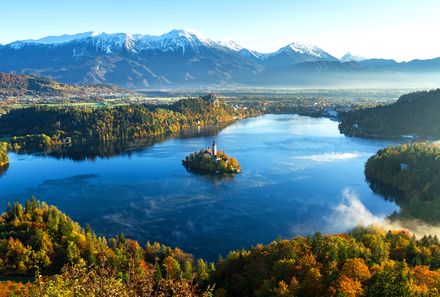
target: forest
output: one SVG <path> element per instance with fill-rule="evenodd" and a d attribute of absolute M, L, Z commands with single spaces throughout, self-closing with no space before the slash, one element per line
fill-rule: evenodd
<path fill-rule="evenodd" d="M 8 153 L 7 155 L 8 144 L 5 142 L 0 142 L 0 168 L 5 167 L 9 162 Z"/>
<path fill-rule="evenodd" d="M 216 125 L 259 114 L 256 110 L 234 107 L 230 106 L 222 100 L 212 95 L 203 97 L 180 100 L 170 105 L 157 106 L 151 105 L 127 105 L 108 108 L 77 107 L 69 106 L 58 107 L 42 106 L 35 106 L 27 108 L 15 109 L 0 117 L 0 135 L 10 137 L 17 147 L 36 146 L 48 146 L 63 143 L 67 140 L 77 143 L 92 141 L 106 142 L 142 139 L 149 136 L 174 133 L 192 127 Z"/>
<path fill-rule="evenodd" d="M 0 218 L 0 273 L 4 276 L 29 276 L 29 282 L 0 281 L 0 295 L 5 296 L 225 296 L 387 296 L 438 296 L 440 288 L 440 243 L 437 237 L 427 236 L 419 239 L 405 231 L 386 231 L 378 227 L 358 227 L 346 234 L 324 235 L 318 233 L 306 237 L 298 236 L 292 239 L 278 239 L 267 245 L 257 245 L 246 250 L 233 251 L 225 258 L 219 258 L 216 264 L 197 259 L 177 248 L 172 249 L 157 243 L 146 243 L 143 247 L 137 242 L 120 235 L 114 238 L 98 237 L 89 226 L 82 227 L 56 208 L 32 198 L 23 205 L 18 203 L 10 204 Z"/>
<path fill-rule="evenodd" d="M 198 287 L 204 285 L 214 265 L 201 260 L 197 260 L 177 248 L 173 249 L 157 243 L 147 243 L 143 248 L 135 241 L 127 239 L 122 235 L 112 238 L 99 237 L 87 225 L 84 229 L 56 208 L 32 198 L 23 205 L 18 203 L 9 204 L 6 210 L 0 217 L 0 274 L 4 276 L 33 276 L 33 283 L 22 284 L 11 282 L 0 282 L 0 296 L 7 296 L 13 292 L 20 296 L 152 296 L 183 296 L 204 295 L 203 290 Z"/>
<path fill-rule="evenodd" d="M 388 199 L 394 200 L 400 207 L 400 212 L 393 215 L 394 218 L 407 218 L 411 219 L 415 218 L 431 224 L 436 224 L 440 223 L 440 148 L 439 144 L 430 142 L 415 142 L 415 143 L 392 146 L 379 151 L 373 156 L 369 158 L 365 166 L 365 175 L 373 191 L 381 194 Z"/>
<path fill-rule="evenodd" d="M 339 128 L 342 133 L 352 136 L 367 137 L 383 137 L 388 138 L 401 137 L 405 135 L 412 137 L 440 137 L 440 103 L 440 89 L 435 90 L 416 92 L 404 95 L 399 98 L 397 102 L 389 105 L 373 107 L 345 113 L 341 115 Z"/>

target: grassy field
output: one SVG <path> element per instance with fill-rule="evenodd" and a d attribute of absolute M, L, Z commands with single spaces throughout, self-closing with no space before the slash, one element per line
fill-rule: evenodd
<path fill-rule="evenodd" d="M 64 106 L 87 107 L 96 108 L 121 106 L 131 104 L 156 103 L 164 104 L 168 104 L 181 99 L 188 98 L 186 97 L 166 97 L 168 98 L 160 97 L 131 97 L 122 99 L 118 98 L 114 99 L 105 99 L 104 101 L 88 102 L 52 102 L 54 103 L 38 102 L 33 101 L 31 102 L 22 102 L 14 103 L 9 106 L 12 109 L 16 109 L 25 108 L 36 105 L 54 107 Z"/>

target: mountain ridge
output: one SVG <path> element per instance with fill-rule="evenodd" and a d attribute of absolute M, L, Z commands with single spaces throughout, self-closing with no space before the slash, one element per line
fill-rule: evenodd
<path fill-rule="evenodd" d="M 355 84 L 362 85 L 366 83 L 378 86 L 400 85 L 404 83 L 412 85 L 428 81 L 434 85 L 440 75 L 440 59 L 420 60 L 399 63 L 393 60 L 379 59 L 365 59 L 351 55 L 340 60 L 317 46 L 293 42 L 272 53 L 262 53 L 245 48 L 233 41 L 215 41 L 191 30 L 176 29 L 161 35 L 148 35 L 121 33 L 88 32 L 70 35 L 50 36 L 34 40 L 17 41 L 4 45 L 0 45 L 0 71 L 9 73 L 28 74 L 43 76 L 65 83 L 74 84 L 90 84 L 111 83 L 119 86 L 138 89 L 156 87 L 256 86 L 312 86 L 331 87 L 342 83 L 349 86 Z M 438 75 L 438 77 L 426 79 L 426 73 Z"/>
<path fill-rule="evenodd" d="M 54 96 L 58 97 L 69 96 L 81 96 L 94 94 L 98 95 L 119 93 L 128 94 L 132 93 L 131 91 L 123 89 L 113 85 L 84 85 L 80 86 L 61 83 L 57 82 L 45 77 L 40 77 L 32 75 L 20 75 L 0 72 L 0 98 L 11 96 L 13 97 L 20 96 L 34 96 L 49 97 Z"/>
<path fill-rule="evenodd" d="M 102 39 L 105 37 L 110 37 L 114 39 L 119 39 L 123 38 L 130 39 L 135 42 L 140 42 L 144 45 L 164 40 L 175 39 L 179 37 L 184 37 L 189 40 L 199 41 L 207 45 L 221 46 L 236 51 L 246 49 L 233 40 L 223 40 L 215 41 L 205 37 L 201 34 L 195 31 L 187 29 L 174 29 L 166 33 L 159 35 L 121 33 L 107 33 L 99 31 L 90 31 L 82 33 L 72 34 L 65 34 L 58 36 L 48 36 L 37 39 L 18 40 L 2 45 L 5 46 L 11 46 L 15 48 L 18 48 L 22 46 L 31 44 L 58 45 L 74 41 L 81 41 L 89 38 L 96 39 Z M 314 45 L 306 45 L 296 41 L 285 46 L 286 47 L 294 45 L 301 51 L 312 50 L 317 50 L 324 51 Z M 263 55 L 275 54 L 284 48 L 284 46 L 277 51 L 270 53 L 263 53 L 250 49 L 247 50 Z"/>

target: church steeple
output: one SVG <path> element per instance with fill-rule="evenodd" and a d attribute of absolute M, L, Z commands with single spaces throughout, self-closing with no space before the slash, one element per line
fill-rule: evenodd
<path fill-rule="evenodd" d="M 217 154 L 217 146 L 215 142 L 216 141 L 213 141 L 212 148 L 212 153 L 215 157 Z"/>

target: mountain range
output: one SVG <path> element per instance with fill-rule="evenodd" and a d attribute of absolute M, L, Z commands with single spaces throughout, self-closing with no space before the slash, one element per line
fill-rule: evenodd
<path fill-rule="evenodd" d="M 16 41 L 5 45 L 0 45 L 0 71 L 21 74 L 29 74 L 48 77 L 64 83 L 83 84 L 109 83 L 131 88 L 229 86 L 320 87 L 361 85 L 366 86 L 407 86 L 421 84 L 436 83 L 440 77 L 440 58 L 428 60 L 417 60 L 399 63 L 393 60 L 379 59 L 367 59 L 347 53 L 340 59 L 317 47 L 294 42 L 272 53 L 261 53 L 242 47 L 234 41 L 215 41 L 188 30 L 173 30 L 165 34 L 158 36 L 122 33 L 108 34 L 101 32 L 89 32 L 72 35 L 50 36 L 35 40 Z"/>

